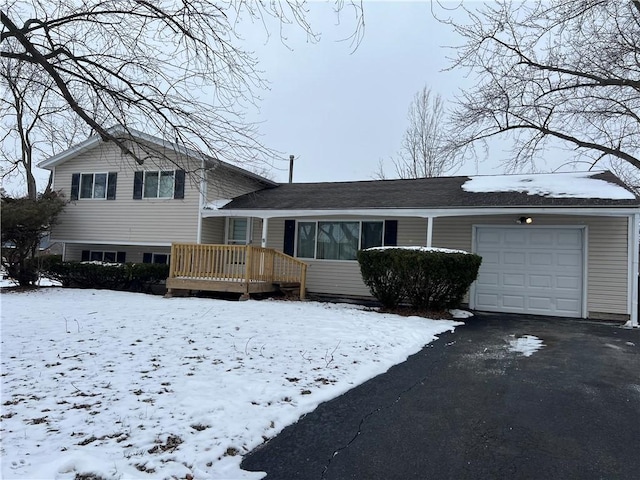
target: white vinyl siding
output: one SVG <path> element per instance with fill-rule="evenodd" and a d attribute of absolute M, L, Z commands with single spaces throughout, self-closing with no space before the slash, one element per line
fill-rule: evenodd
<path fill-rule="evenodd" d="M 197 186 L 187 178 L 185 188 L 185 198 L 180 200 L 150 199 L 143 201 L 133 199 L 134 171 L 143 169 L 157 172 L 163 168 L 148 160 L 142 168 L 133 159 L 122 156 L 116 146 L 107 142 L 56 167 L 54 190 L 61 190 L 66 198 L 70 198 L 72 174 L 78 172 L 86 172 L 88 165 L 96 172 L 118 172 L 117 196 L 114 201 L 102 202 L 72 201 L 65 208 L 52 232 L 52 239 L 63 241 L 122 242 L 154 242 L 195 242 L 197 238 L 199 196 Z"/>

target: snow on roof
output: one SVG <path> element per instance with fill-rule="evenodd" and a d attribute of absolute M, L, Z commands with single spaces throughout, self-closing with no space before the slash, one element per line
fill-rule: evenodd
<path fill-rule="evenodd" d="M 468 192 L 479 193 L 506 192 L 521 192 L 530 195 L 536 195 L 554 198 L 594 198 L 620 200 L 635 199 L 634 194 L 619 185 L 591 177 L 603 172 L 571 172 L 569 173 L 535 174 L 515 175 L 477 176 L 472 177 L 462 185 L 462 189 Z"/>
<path fill-rule="evenodd" d="M 469 252 L 462 250 L 451 249 L 445 248 L 436 247 L 416 246 L 383 246 L 381 247 L 371 247 L 365 250 L 377 250 L 398 249 L 413 250 L 427 252 L 438 252 L 442 253 L 463 254 L 469 254 Z"/>

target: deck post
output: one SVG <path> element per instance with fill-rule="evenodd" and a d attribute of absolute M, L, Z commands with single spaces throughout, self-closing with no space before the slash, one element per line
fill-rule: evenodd
<path fill-rule="evenodd" d="M 305 300 L 306 294 L 306 275 L 307 265 L 302 263 L 301 268 L 300 289 L 300 294 L 299 296 L 301 301 Z"/>
<path fill-rule="evenodd" d="M 170 257 L 170 261 L 169 278 L 171 278 L 175 277 L 176 250 L 175 242 L 174 244 L 173 241 L 171 245 Z M 172 297 L 173 295 L 173 290 L 170 288 L 168 288 L 165 297 Z"/>
<path fill-rule="evenodd" d="M 245 247 L 245 292 L 248 297 L 249 291 L 250 280 L 252 276 L 252 248 L 250 244 Z"/>

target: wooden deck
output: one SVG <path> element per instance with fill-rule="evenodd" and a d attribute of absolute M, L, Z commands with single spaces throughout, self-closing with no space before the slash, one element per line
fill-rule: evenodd
<path fill-rule="evenodd" d="M 167 294 L 171 295 L 180 290 L 199 290 L 219 292 L 233 292 L 240 293 L 247 297 L 252 293 L 276 292 L 282 289 L 290 290 L 299 287 L 300 299 L 305 299 L 307 264 L 295 258 L 272 249 L 250 246 L 173 243 L 171 249 L 170 273 L 167 282 Z"/>

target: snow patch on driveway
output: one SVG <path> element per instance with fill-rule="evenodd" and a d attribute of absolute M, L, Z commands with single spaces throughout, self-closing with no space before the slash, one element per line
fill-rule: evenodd
<path fill-rule="evenodd" d="M 543 341 L 539 338 L 535 336 L 531 335 L 525 335 L 518 338 L 517 337 L 509 340 L 509 351 L 522 354 L 522 356 L 528 357 L 543 347 L 544 345 Z"/>

